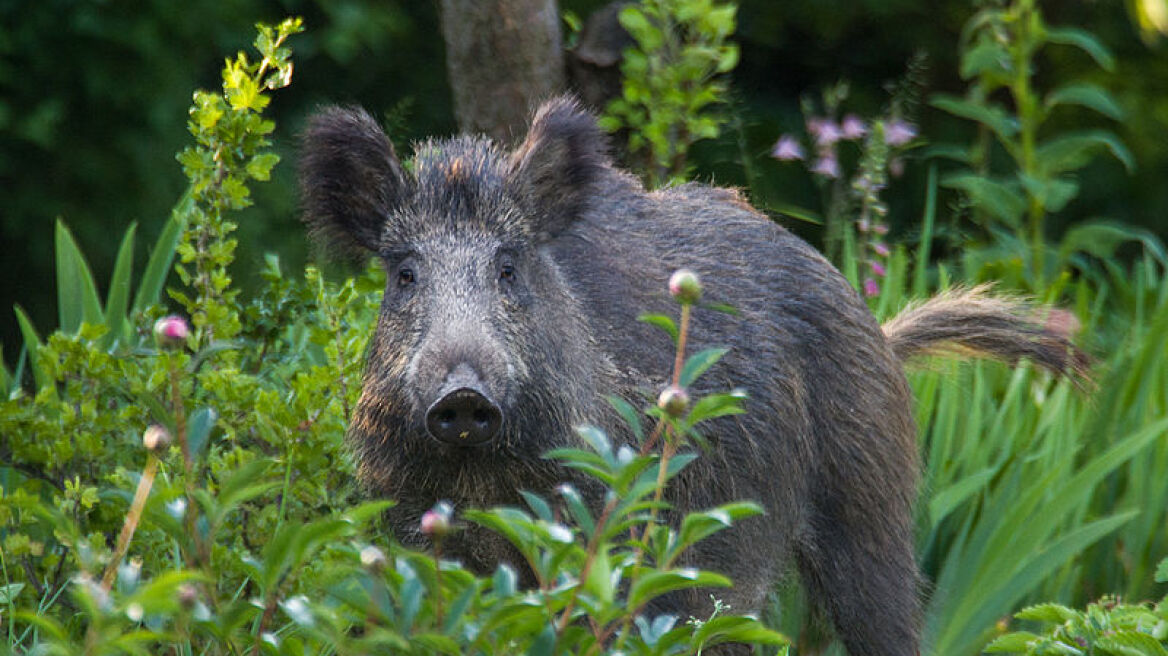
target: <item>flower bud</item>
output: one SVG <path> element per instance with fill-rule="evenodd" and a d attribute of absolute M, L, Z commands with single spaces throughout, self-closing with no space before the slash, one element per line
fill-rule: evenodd
<path fill-rule="evenodd" d="M 702 290 L 699 278 L 695 272 L 687 269 L 679 269 L 672 274 L 668 284 L 670 294 L 683 305 L 692 305 L 700 299 Z"/>
<path fill-rule="evenodd" d="M 188 583 L 179 586 L 177 590 L 177 598 L 180 605 L 183 609 L 188 610 L 193 609 L 198 601 L 198 591 L 195 586 Z"/>
<path fill-rule="evenodd" d="M 453 509 L 448 502 L 439 502 L 434 507 L 423 514 L 421 518 L 421 532 L 425 535 L 434 539 L 439 539 L 450 533 L 452 529 L 451 517 Z"/>
<path fill-rule="evenodd" d="M 384 567 L 387 561 L 385 554 L 381 549 L 373 545 L 369 545 L 362 549 L 360 553 L 360 559 L 362 566 L 374 571 L 377 571 Z"/>
<path fill-rule="evenodd" d="M 190 333 L 189 325 L 186 320 L 181 317 L 172 315 L 162 318 L 155 322 L 153 332 L 157 344 L 162 347 L 172 348 L 184 346 Z"/>
<path fill-rule="evenodd" d="M 147 428 L 142 437 L 143 444 L 147 450 L 156 452 L 163 451 L 169 447 L 172 442 L 172 436 L 166 428 L 158 424 L 152 424 Z"/>
<path fill-rule="evenodd" d="M 689 404 L 689 397 L 685 389 L 679 386 L 671 385 L 662 391 L 658 398 L 657 405 L 668 415 L 675 418 L 681 417 L 687 411 Z"/>

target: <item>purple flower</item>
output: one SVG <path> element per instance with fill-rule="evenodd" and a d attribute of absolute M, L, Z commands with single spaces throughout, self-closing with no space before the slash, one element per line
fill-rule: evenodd
<path fill-rule="evenodd" d="M 854 114 L 848 114 L 843 120 L 841 124 L 842 138 L 849 140 L 854 140 L 862 137 L 867 133 L 867 128 L 865 124 L 859 117 Z"/>
<path fill-rule="evenodd" d="M 913 140 L 917 135 L 916 129 L 910 124 L 902 120 L 896 119 L 886 124 L 884 134 L 885 144 L 892 146 L 901 146 L 906 144 Z"/>
<path fill-rule="evenodd" d="M 161 346 L 168 347 L 174 347 L 184 345 L 190 333 L 189 324 L 181 317 L 172 315 L 160 319 L 154 324 L 153 331 L 156 342 Z"/>
<path fill-rule="evenodd" d="M 889 230 L 888 226 L 881 223 L 877 223 L 872 226 L 872 231 L 876 234 L 882 236 L 887 234 Z"/>
<path fill-rule="evenodd" d="M 817 160 L 811 169 L 811 172 L 817 174 L 834 179 L 839 178 L 840 174 L 840 168 L 838 160 L 835 158 L 834 153 L 827 153 Z"/>
<path fill-rule="evenodd" d="M 870 266 L 873 273 L 880 277 L 886 276 L 887 272 L 886 268 L 881 262 L 877 261 L 871 261 Z"/>
<path fill-rule="evenodd" d="M 779 138 L 771 152 L 772 157 L 783 161 L 802 160 L 805 156 L 803 149 L 801 145 L 796 138 L 790 135 L 784 134 Z"/>
<path fill-rule="evenodd" d="M 880 290 L 878 283 L 873 278 L 866 278 L 863 283 L 863 290 L 865 295 L 869 297 L 873 297 L 879 294 Z"/>
<path fill-rule="evenodd" d="M 888 246 L 881 242 L 876 242 L 872 244 L 873 251 L 878 255 L 882 257 L 886 257 L 890 254 L 890 250 Z"/>
<path fill-rule="evenodd" d="M 807 122 L 808 130 L 815 138 L 817 144 L 822 147 L 829 147 L 837 142 L 844 136 L 842 132 L 835 122 L 825 119 L 812 119 Z"/>
<path fill-rule="evenodd" d="M 857 221 L 857 229 L 862 233 L 868 233 L 871 229 L 871 225 L 870 221 L 866 218 L 862 218 Z"/>

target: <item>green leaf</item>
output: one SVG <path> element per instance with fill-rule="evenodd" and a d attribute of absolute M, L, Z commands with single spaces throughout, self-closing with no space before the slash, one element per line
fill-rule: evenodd
<path fill-rule="evenodd" d="M 985 647 L 984 651 L 991 653 L 1028 653 L 1031 644 L 1038 640 L 1041 636 L 1028 632 L 1023 631 L 1005 634 L 999 637 Z"/>
<path fill-rule="evenodd" d="M 58 220 L 56 224 L 55 239 L 56 266 L 58 293 L 59 329 L 68 334 L 75 334 L 83 321 L 92 324 L 102 324 L 103 320 L 100 298 L 90 269 L 71 233 L 62 221 Z"/>
<path fill-rule="evenodd" d="M 0 604 L 7 605 L 13 603 L 21 591 L 25 587 L 25 583 L 11 583 L 0 587 Z"/>
<path fill-rule="evenodd" d="M 974 46 L 965 50 L 961 57 L 959 73 L 962 79 L 967 80 L 980 75 L 984 76 L 994 81 L 1000 81 L 1012 74 L 1012 61 L 1009 53 L 1000 42 L 982 33 Z"/>
<path fill-rule="evenodd" d="M 1064 178 L 1039 179 L 1021 173 L 1019 177 L 1025 190 L 1033 198 L 1048 212 L 1057 212 L 1064 208 L 1078 193 L 1079 185 L 1072 180 Z"/>
<path fill-rule="evenodd" d="M 1027 607 L 1015 614 L 1018 619 L 1037 621 L 1059 624 L 1078 617 L 1078 613 L 1072 609 L 1058 604 L 1050 603 L 1045 603 Z"/>
<path fill-rule="evenodd" d="M 1067 231 L 1059 245 L 1059 258 L 1065 262 L 1074 252 L 1082 252 L 1104 259 L 1113 257 L 1120 246 L 1126 242 L 1139 241 L 1147 244 L 1149 239 L 1154 239 L 1154 235 L 1144 230 L 1123 223 L 1108 221 L 1092 221 L 1076 225 Z M 1151 245 L 1155 245 L 1154 240 Z"/>
<path fill-rule="evenodd" d="M 1043 175 L 1052 176 L 1062 172 L 1077 169 L 1086 165 L 1096 153 L 1102 150 L 1109 152 L 1124 165 L 1130 173 L 1135 167 L 1134 157 L 1120 139 L 1111 132 L 1102 130 L 1067 133 L 1044 142 L 1037 147 L 1036 156 L 1039 169 Z"/>
<path fill-rule="evenodd" d="M 270 179 L 270 170 L 279 162 L 280 157 L 273 153 L 261 153 L 252 158 L 246 165 L 246 170 L 249 176 L 256 180 L 262 181 L 266 181 Z"/>
<path fill-rule="evenodd" d="M 669 334 L 674 344 L 678 342 L 679 334 L 678 327 L 671 317 L 661 314 L 642 314 L 637 317 L 637 320 L 660 328 Z"/>
<path fill-rule="evenodd" d="M 1168 582 L 1168 558 L 1164 558 L 1159 563 L 1156 569 L 1155 576 L 1155 582 L 1162 583 Z"/>
<path fill-rule="evenodd" d="M 970 475 L 936 493 L 929 503 L 929 517 L 934 526 L 940 524 L 950 513 L 973 495 L 984 488 L 997 472 L 997 467 L 990 467 Z"/>
<path fill-rule="evenodd" d="M 27 351 L 29 365 L 32 371 L 34 379 L 38 389 L 44 389 L 53 385 L 53 381 L 40 365 L 39 358 L 39 353 L 42 347 L 41 341 L 30 319 L 20 306 L 16 305 L 14 309 Z"/>
<path fill-rule="evenodd" d="M 1026 198 L 1011 185 L 982 176 L 969 173 L 959 173 L 947 176 L 941 181 L 942 186 L 964 191 L 973 203 L 1013 228 L 1018 226 L 1026 210 Z"/>
<path fill-rule="evenodd" d="M 1098 65 L 1108 72 L 1113 72 L 1115 67 L 1115 59 L 1109 50 L 1092 34 L 1084 29 L 1068 27 L 1046 29 L 1046 41 L 1058 44 L 1074 46 L 1085 52 L 1095 60 Z"/>
<path fill-rule="evenodd" d="M 184 195 L 172 210 L 169 218 L 152 250 L 138 289 L 135 295 L 132 308 L 134 312 L 140 312 L 159 302 L 163 288 L 171 267 L 178 243 L 186 227 L 188 218 L 193 210 L 194 204 L 192 189 L 188 188 Z"/>
<path fill-rule="evenodd" d="M 742 404 L 748 396 L 744 389 L 739 388 L 729 393 L 708 395 L 701 398 L 695 403 L 686 418 L 687 425 L 693 426 L 703 421 L 719 417 L 744 413 L 745 409 Z"/>
<path fill-rule="evenodd" d="M 1011 139 L 1018 134 L 1018 121 L 998 105 L 990 105 L 949 95 L 936 95 L 931 99 L 930 104 L 937 108 L 957 116 L 978 122 L 991 129 L 1003 143 L 1010 143 Z"/>
<path fill-rule="evenodd" d="M 678 569 L 663 571 L 647 571 L 638 578 L 629 591 L 628 604 L 630 609 L 639 608 L 645 603 L 673 591 L 698 587 L 730 587 L 731 581 L 723 575 L 710 572 L 704 572 L 694 569 Z"/>
<path fill-rule="evenodd" d="M 1077 83 L 1061 87 L 1048 94 L 1045 100 L 1045 106 L 1049 110 L 1059 105 L 1077 105 L 1091 109 L 1117 121 L 1123 119 L 1123 111 L 1108 92 L 1097 85 L 1086 83 Z"/>
<path fill-rule="evenodd" d="M 738 502 L 723 505 L 709 510 L 690 513 L 686 515 L 678 532 L 677 543 L 682 548 L 686 548 L 705 538 L 730 526 L 735 522 L 748 517 L 759 515 L 764 512 L 761 506 L 752 502 Z"/>
<path fill-rule="evenodd" d="M 750 617 L 728 615 L 716 617 L 703 623 L 693 636 L 693 643 L 707 647 L 728 642 L 773 645 L 785 645 L 790 643 L 790 639 L 778 632 L 768 629 L 757 620 Z"/>
<path fill-rule="evenodd" d="M 689 387 L 698 377 L 721 359 L 730 349 L 722 347 L 711 347 L 698 352 L 686 359 L 679 377 L 679 384 L 683 387 Z"/>
<path fill-rule="evenodd" d="M 638 444 L 644 441 L 643 425 L 641 419 L 641 413 L 638 411 L 629 403 L 622 398 L 613 395 L 609 395 L 605 397 L 609 403 L 617 412 L 625 423 L 632 431 Z"/>
<path fill-rule="evenodd" d="M 202 407 L 195 410 L 188 416 L 186 426 L 188 448 L 190 456 L 197 461 L 201 456 L 218 416 L 214 408 Z"/>
<path fill-rule="evenodd" d="M 1150 635 L 1133 631 L 1123 631 L 1110 635 L 1105 635 L 1095 640 L 1095 646 L 1103 652 L 1120 656 L 1168 656 L 1168 652 L 1160 641 Z"/>
<path fill-rule="evenodd" d="M 119 340 L 124 339 L 128 334 L 128 314 L 132 272 L 133 254 L 137 224 L 131 224 L 124 236 L 116 258 L 114 269 L 111 277 L 105 312 L 105 322 L 108 332 L 101 339 L 101 347 L 108 349 Z"/>
<path fill-rule="evenodd" d="M 552 656 L 555 654 L 556 632 L 556 628 L 553 623 L 549 623 L 539 634 L 526 653 L 529 656 Z"/>

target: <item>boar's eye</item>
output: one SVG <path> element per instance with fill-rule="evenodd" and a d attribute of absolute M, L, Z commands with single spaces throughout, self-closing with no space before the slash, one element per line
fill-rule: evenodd
<path fill-rule="evenodd" d="M 505 263 L 500 266 L 499 279 L 504 282 L 513 282 L 515 278 L 515 271 L 514 266 L 508 263 Z"/>
<path fill-rule="evenodd" d="M 411 268 L 405 267 L 401 267 L 398 271 L 398 278 L 397 278 L 399 287 L 405 287 L 414 283 L 416 279 L 414 272 Z"/>

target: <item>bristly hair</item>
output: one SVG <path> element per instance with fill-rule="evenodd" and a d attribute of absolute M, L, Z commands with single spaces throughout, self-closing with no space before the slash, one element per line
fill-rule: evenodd
<path fill-rule="evenodd" d="M 1025 359 L 1057 375 L 1069 375 L 1080 385 L 1089 384 L 1091 358 L 1071 341 L 1079 322 L 1068 312 L 1060 309 L 1036 307 L 1017 297 L 987 294 L 992 285 L 980 285 L 972 288 L 946 291 L 918 305 L 907 308 L 885 323 L 882 328 L 895 355 L 903 362 L 919 355 L 953 354 L 997 359 L 1013 364 Z"/>
<path fill-rule="evenodd" d="M 300 181 L 304 221 L 314 242 L 353 259 L 370 251 L 377 252 L 386 217 L 409 192 L 410 184 L 403 172 L 391 142 L 374 119 L 361 108 L 329 107 L 312 116 L 301 138 Z"/>

